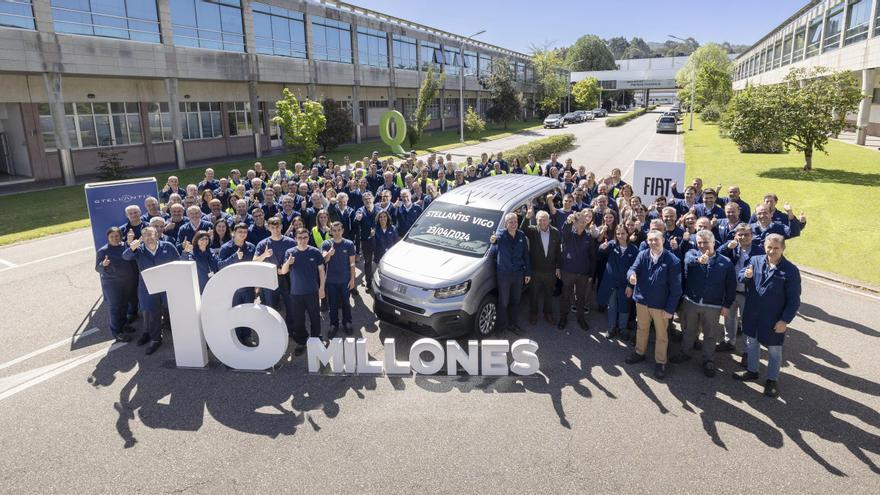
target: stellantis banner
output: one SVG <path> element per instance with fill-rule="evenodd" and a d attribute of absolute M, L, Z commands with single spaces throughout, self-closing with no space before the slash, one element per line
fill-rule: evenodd
<path fill-rule="evenodd" d="M 678 186 L 683 189 L 685 177 L 685 163 L 679 162 L 669 162 L 634 160 L 633 185 L 634 194 L 640 197 L 644 205 L 650 204 L 660 195 L 671 199 L 672 193 L 672 183 L 676 182 Z"/>
<path fill-rule="evenodd" d="M 204 290 L 200 295 L 195 261 L 177 261 L 145 270 L 140 274 L 150 294 L 165 292 L 168 299 L 176 363 L 178 367 L 201 368 L 208 365 L 208 347 L 219 360 L 230 368 L 246 370 L 263 370 L 274 366 L 284 355 L 288 346 L 287 328 L 280 314 L 273 308 L 255 303 L 230 306 L 233 294 L 242 287 L 259 287 L 273 290 L 278 287 L 276 268 L 271 263 L 243 262 L 226 267 L 210 278 Z M 378 362 L 369 358 L 366 339 L 334 338 L 326 346 L 317 338 L 310 338 L 307 343 L 307 356 L 309 372 L 319 372 L 321 364 L 329 366 L 332 373 L 384 374 L 435 374 L 445 367 L 449 375 L 456 375 L 460 366 L 469 375 L 506 375 L 510 372 L 520 375 L 530 375 L 539 371 L 536 342 L 522 338 L 512 343 L 502 340 L 469 341 L 466 350 L 456 341 L 450 340 L 444 345 L 431 338 L 418 339 L 410 348 L 407 361 L 397 361 L 394 338 L 384 340 L 384 359 Z M 260 345 L 250 348 L 240 343 L 235 332 L 235 327 L 249 327 L 257 333 Z M 202 305 L 210 310 L 201 312 Z M 508 365 L 508 353 L 512 362 Z"/>
<path fill-rule="evenodd" d="M 97 249 L 106 244 L 106 232 L 108 228 L 125 224 L 127 220 L 125 214 L 125 207 L 134 204 L 142 206 L 146 197 L 151 196 L 157 197 L 157 187 L 155 178 L 136 179 L 85 184 L 85 191 L 86 199 L 95 247 Z"/>

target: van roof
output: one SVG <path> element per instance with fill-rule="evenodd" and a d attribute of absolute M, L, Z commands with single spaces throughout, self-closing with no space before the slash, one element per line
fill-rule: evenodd
<path fill-rule="evenodd" d="M 464 205 L 501 211 L 507 211 L 540 194 L 560 185 L 559 181 L 542 176 L 519 174 L 507 174 L 480 179 L 475 182 L 454 189 L 438 197 L 435 201 L 459 205 Z"/>

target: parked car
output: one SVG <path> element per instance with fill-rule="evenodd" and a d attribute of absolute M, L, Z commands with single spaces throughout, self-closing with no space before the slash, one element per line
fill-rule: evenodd
<path fill-rule="evenodd" d="M 668 132 L 677 133 L 677 119 L 673 116 L 663 115 L 657 121 L 656 133 L 661 133 Z"/>
<path fill-rule="evenodd" d="M 575 112 L 570 112 L 566 114 L 565 114 L 563 118 L 565 123 L 577 123 L 581 122 L 580 116 Z"/>
<path fill-rule="evenodd" d="M 472 333 L 481 338 L 491 335 L 495 327 L 497 300 L 495 262 L 489 239 L 502 225 L 503 216 L 511 212 L 524 213 L 533 201 L 559 189 L 559 181 L 548 177 L 518 174 L 509 174 L 490 177 L 452 190 L 432 201 L 403 238 L 382 257 L 373 278 L 373 310 L 380 319 L 430 337 L 439 338 L 455 337 Z"/>
<path fill-rule="evenodd" d="M 624 112 L 628 110 L 628 107 L 625 105 L 621 105 L 617 107 L 617 110 L 621 112 Z"/>
<path fill-rule="evenodd" d="M 573 112 L 577 118 L 576 122 L 583 122 L 594 119 L 593 118 L 593 116 L 591 112 L 583 110 L 578 110 L 574 112 Z"/>
<path fill-rule="evenodd" d="M 563 128 L 565 125 L 565 120 L 563 116 L 559 114 L 549 114 L 544 120 L 543 124 L 544 128 L 552 127 L 553 128 Z"/>
<path fill-rule="evenodd" d="M 583 112 L 584 118 L 586 121 L 592 120 L 596 117 L 595 116 L 592 111 L 587 111 L 585 110 L 581 112 Z"/>
<path fill-rule="evenodd" d="M 607 112 L 608 111 L 603 108 L 599 107 L 592 109 L 592 112 L 596 118 L 602 117 L 606 117 L 607 116 Z"/>

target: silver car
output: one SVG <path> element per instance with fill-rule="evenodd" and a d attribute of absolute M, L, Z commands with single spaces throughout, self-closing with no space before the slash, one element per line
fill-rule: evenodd
<path fill-rule="evenodd" d="M 431 203 L 401 241 L 394 245 L 382 258 L 373 278 L 374 311 L 380 319 L 431 337 L 442 338 L 455 337 L 472 333 L 479 337 L 488 336 L 494 330 L 496 313 L 496 292 L 495 260 L 491 254 L 489 239 L 499 228 L 503 216 L 510 212 L 524 213 L 530 203 L 559 188 L 559 181 L 547 177 L 517 174 L 508 174 L 486 178 L 443 194 Z"/>
<path fill-rule="evenodd" d="M 677 119 L 673 116 L 669 116 L 663 115 L 657 121 L 656 133 L 668 132 L 677 133 Z"/>

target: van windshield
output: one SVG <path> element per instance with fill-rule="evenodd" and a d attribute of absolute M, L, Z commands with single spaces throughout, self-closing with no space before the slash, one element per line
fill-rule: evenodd
<path fill-rule="evenodd" d="M 502 212 L 491 210 L 451 204 L 437 201 L 431 204 L 410 229 L 405 239 L 416 244 L 474 257 L 483 257 L 490 244 L 490 237 L 496 231 Z M 432 260 L 423 260 L 428 264 Z"/>

